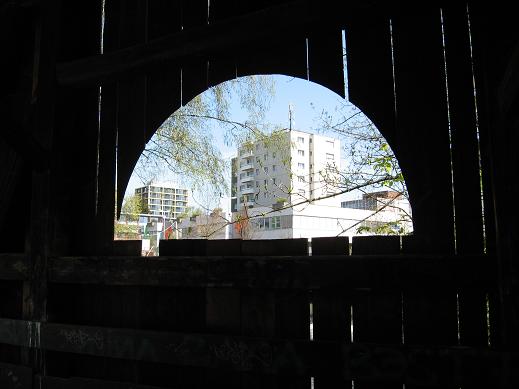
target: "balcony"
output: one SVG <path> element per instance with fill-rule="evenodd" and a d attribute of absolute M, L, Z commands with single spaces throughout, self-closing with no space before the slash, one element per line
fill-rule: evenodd
<path fill-rule="evenodd" d="M 240 190 L 240 193 L 243 194 L 254 194 L 254 187 L 250 187 L 246 188 L 242 189 L 244 190 Z"/>
<path fill-rule="evenodd" d="M 254 176 L 252 175 L 248 176 L 246 176 L 240 179 L 241 183 L 250 182 L 254 180 Z"/>
<path fill-rule="evenodd" d="M 246 163 L 241 165 L 240 166 L 240 170 L 252 170 L 254 169 L 254 165 L 251 163 Z"/>
<path fill-rule="evenodd" d="M 253 155 L 253 151 L 251 150 L 246 150 L 248 151 L 242 150 L 240 153 L 240 158 L 244 158 L 251 157 Z"/>

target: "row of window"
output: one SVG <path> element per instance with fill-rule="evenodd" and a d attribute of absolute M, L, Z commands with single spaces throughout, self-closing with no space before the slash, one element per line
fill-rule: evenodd
<path fill-rule="evenodd" d="M 281 227 L 281 217 L 279 216 L 275 216 L 271 217 L 268 217 L 256 219 L 253 219 L 252 222 L 255 228 L 262 230 L 271 230 L 280 229 Z"/>
<path fill-rule="evenodd" d="M 187 190 L 185 189 L 175 189 L 171 188 L 157 187 L 151 186 L 148 191 L 148 187 L 138 188 L 136 189 L 136 193 L 144 193 L 148 192 L 153 193 L 166 193 L 175 194 L 173 193 L 179 194 L 183 194 L 187 195 Z"/>

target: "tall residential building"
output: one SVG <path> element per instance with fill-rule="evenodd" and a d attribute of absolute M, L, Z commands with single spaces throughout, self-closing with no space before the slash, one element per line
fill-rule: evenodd
<path fill-rule="evenodd" d="M 165 216 L 173 218 L 176 218 L 185 211 L 188 204 L 188 190 L 175 185 L 164 183 L 154 183 L 150 182 L 146 186 L 140 187 L 135 189 L 135 194 L 139 196 L 144 200 L 148 207 L 150 215 Z"/>
<path fill-rule="evenodd" d="M 327 185 L 333 180 L 340 163 L 340 140 L 319 135 L 293 130 L 282 130 L 264 141 L 250 142 L 241 146 L 238 150 L 238 157 L 233 161 L 231 197 L 236 198 L 236 212 L 247 208 L 275 206 L 283 201 L 293 204 L 306 200 L 314 201 L 322 197 L 335 193 L 337 188 L 332 185 Z M 319 200 L 319 205 L 329 205 L 340 206 L 339 200 L 333 196 L 324 200 Z"/>
<path fill-rule="evenodd" d="M 238 155 L 233 161 L 232 197 L 231 206 L 234 221 L 232 233 L 232 238 L 254 239 L 306 238 L 345 235 L 350 236 L 357 235 L 358 227 L 376 226 L 393 221 L 398 215 L 385 209 L 381 211 L 365 207 L 341 207 L 341 201 L 337 193 L 339 189 L 340 155 L 341 147 L 339 139 L 293 130 L 284 130 L 260 141 L 247 143 L 238 148 Z"/>

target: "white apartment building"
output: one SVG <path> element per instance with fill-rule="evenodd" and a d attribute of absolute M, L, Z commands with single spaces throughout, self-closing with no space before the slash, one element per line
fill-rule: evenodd
<path fill-rule="evenodd" d="M 372 209 L 349 207 L 342 208 L 339 196 L 332 196 L 339 190 L 334 183 L 340 170 L 340 157 L 341 147 L 339 139 L 293 130 L 285 130 L 265 142 L 248 143 L 238 149 L 238 155 L 233 161 L 232 193 L 231 208 L 234 220 L 245 219 L 250 221 L 235 224 L 231 236 L 235 238 L 257 239 L 305 238 L 344 235 L 352 236 L 356 234 L 357 226 L 388 222 L 396 215 L 385 211 L 376 213 Z"/>
<path fill-rule="evenodd" d="M 180 187 L 177 185 L 166 183 L 153 183 L 151 182 L 146 185 L 135 189 L 135 194 L 139 196 L 144 200 L 148 207 L 150 215 L 164 216 L 172 218 L 176 218 L 185 211 L 188 204 L 188 190 Z"/>
<path fill-rule="evenodd" d="M 306 200 L 314 201 L 322 197 L 335 193 L 336 188 L 326 184 L 334 175 L 340 164 L 340 140 L 319 135 L 293 130 L 284 130 L 265 143 L 261 142 L 250 143 L 239 148 L 233 171 L 235 176 L 233 193 L 236 198 L 236 211 L 257 207 L 271 207 L 281 200 L 294 204 Z M 325 200 L 319 200 L 319 205 L 331 205 L 341 207 L 338 198 L 332 197 Z"/>

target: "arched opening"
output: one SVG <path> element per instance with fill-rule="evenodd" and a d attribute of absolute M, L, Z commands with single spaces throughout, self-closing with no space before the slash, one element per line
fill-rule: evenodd
<path fill-rule="evenodd" d="M 125 237 L 124 232 L 133 230 L 133 236 L 151 240 L 144 245 L 152 250 L 160 239 L 277 239 L 346 236 L 350 237 L 362 234 L 402 235 L 412 233 L 412 214 L 404 178 L 396 157 L 382 134 L 360 109 L 327 88 L 303 79 L 279 75 L 266 76 L 247 76 L 222 83 L 207 90 L 168 117 L 147 143 L 132 174 L 122 209 L 123 226 L 116 227 L 116 239 Z M 136 212 L 141 214 L 139 228 L 137 221 Z"/>

